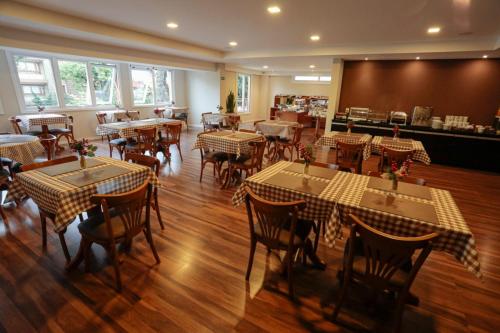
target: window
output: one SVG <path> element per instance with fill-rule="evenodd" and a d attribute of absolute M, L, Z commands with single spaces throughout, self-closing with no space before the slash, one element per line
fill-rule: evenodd
<path fill-rule="evenodd" d="M 53 71 L 52 70 L 52 63 L 50 59 L 46 58 L 22 56 L 14 56 L 14 60 L 25 106 L 29 108 L 44 107 L 55 107 L 59 106 L 58 97 L 56 91 Z"/>
<path fill-rule="evenodd" d="M 299 76 L 294 76 L 294 81 L 298 81 L 317 82 L 331 82 L 331 76 L 317 76 L 309 75 L 305 76 L 297 75 Z"/>
<path fill-rule="evenodd" d="M 237 87 L 237 108 L 238 112 L 249 112 L 250 110 L 249 103 L 250 105 L 250 75 L 238 74 Z"/>
<path fill-rule="evenodd" d="M 172 72 L 166 69 L 150 68 L 141 68 L 133 67 L 131 70 L 132 84 L 132 88 L 134 100 L 134 105 L 150 105 L 154 104 L 158 105 L 171 103 L 172 99 Z"/>
<path fill-rule="evenodd" d="M 87 106 L 92 105 L 87 69 L 87 63 L 83 62 L 60 60 L 59 59 L 58 64 L 59 73 L 64 94 L 64 105 L 69 106 Z"/>
<path fill-rule="evenodd" d="M 117 77 L 117 70 L 115 65 L 109 64 L 92 64 L 92 70 L 93 86 L 95 93 L 95 99 L 97 105 L 115 105 L 119 104 L 118 96 Z"/>

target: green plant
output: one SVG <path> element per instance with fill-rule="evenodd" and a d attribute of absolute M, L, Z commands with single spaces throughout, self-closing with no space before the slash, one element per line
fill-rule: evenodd
<path fill-rule="evenodd" d="M 235 96 L 233 92 L 234 91 L 230 91 L 228 97 L 227 95 L 226 104 L 226 112 L 229 113 L 234 113 L 234 111 L 236 107 L 236 103 Z"/>

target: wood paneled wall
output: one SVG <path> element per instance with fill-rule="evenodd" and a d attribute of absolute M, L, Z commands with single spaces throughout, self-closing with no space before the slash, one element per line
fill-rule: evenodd
<path fill-rule="evenodd" d="M 344 66 L 339 111 L 351 106 L 368 107 L 378 111 L 391 111 L 396 110 L 406 111 L 411 117 L 411 111 L 415 105 L 434 106 L 434 115 L 443 117 L 447 115 L 458 115 L 469 116 L 470 121 L 474 123 L 490 125 L 500 105 L 500 59 L 471 59 L 466 60 L 432 60 L 390 61 L 345 61 Z"/>

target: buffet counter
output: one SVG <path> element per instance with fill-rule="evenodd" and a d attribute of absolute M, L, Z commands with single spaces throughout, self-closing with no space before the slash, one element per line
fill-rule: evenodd
<path fill-rule="evenodd" d="M 482 134 L 463 131 L 450 131 L 440 130 L 424 127 L 400 126 L 400 138 L 411 138 L 422 142 L 430 157 L 434 163 L 490 171 L 500 173 L 500 136 L 493 134 Z M 356 122 L 355 127 L 351 130 L 355 133 L 368 133 L 374 136 L 393 136 L 392 130 L 393 126 L 385 123 Z M 346 131 L 346 121 L 334 120 L 331 127 L 331 131 Z"/>

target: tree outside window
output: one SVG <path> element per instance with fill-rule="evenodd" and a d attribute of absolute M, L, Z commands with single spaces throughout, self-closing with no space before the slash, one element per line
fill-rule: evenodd
<path fill-rule="evenodd" d="M 237 83 L 237 106 L 238 112 L 249 112 L 250 110 L 249 103 L 250 105 L 250 75 L 242 74 L 238 74 Z"/>
<path fill-rule="evenodd" d="M 87 64 L 83 62 L 60 60 L 59 59 L 58 64 L 61 81 L 64 92 L 64 104 L 67 106 L 87 106 L 92 104 L 87 72 Z"/>

